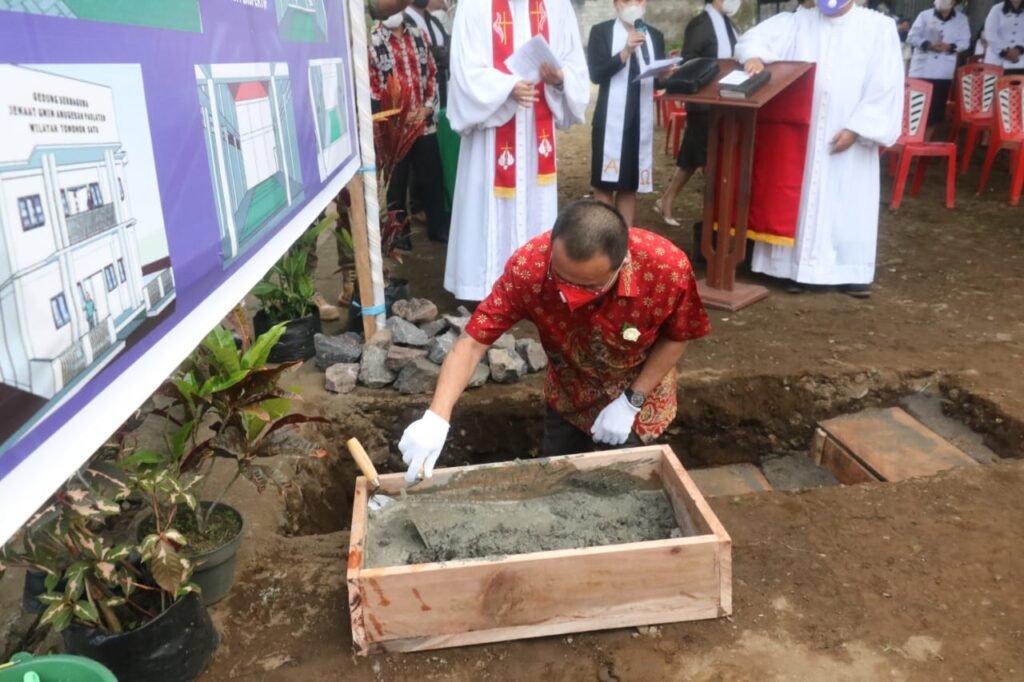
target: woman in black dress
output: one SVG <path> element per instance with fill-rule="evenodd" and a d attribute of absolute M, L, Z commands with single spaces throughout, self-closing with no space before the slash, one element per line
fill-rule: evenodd
<path fill-rule="evenodd" d="M 592 128 L 592 185 L 594 198 L 615 207 L 622 214 L 628 225 L 633 225 L 636 208 L 636 192 L 653 192 L 652 180 L 653 132 L 655 78 L 635 80 L 650 63 L 664 57 L 664 39 L 662 33 L 642 22 L 647 0 L 615 0 L 617 18 L 594 25 L 589 36 L 587 56 L 590 78 L 600 88 Z"/>
<path fill-rule="evenodd" d="M 685 28 L 682 57 L 686 60 L 697 58 L 731 58 L 737 39 L 736 34 L 729 17 L 735 14 L 740 5 L 740 0 L 706 0 L 705 11 L 692 18 Z M 688 104 L 686 126 L 677 162 L 677 168 L 670 184 L 660 199 L 655 202 L 654 210 L 662 215 L 665 223 L 671 226 L 679 226 L 679 222 L 672 217 L 672 207 L 676 198 L 696 170 L 706 165 L 709 112 L 706 106 Z"/>

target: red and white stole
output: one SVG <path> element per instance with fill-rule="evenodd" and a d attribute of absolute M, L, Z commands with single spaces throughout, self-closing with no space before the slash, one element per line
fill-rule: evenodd
<path fill-rule="evenodd" d="M 538 154 L 538 184 L 553 184 L 556 180 L 556 155 L 553 116 L 545 97 L 545 84 L 539 83 L 539 100 L 533 107 L 535 118 L 536 147 Z M 498 197 L 511 198 L 515 196 L 516 184 L 516 119 L 514 115 L 508 122 L 496 129 L 495 152 L 495 192 Z M 509 0 L 492 0 L 492 47 L 493 67 L 504 73 L 511 73 L 504 63 L 515 51 L 513 16 Z M 548 17 L 544 0 L 529 0 L 529 9 L 531 36 L 542 35 L 550 44 Z"/>

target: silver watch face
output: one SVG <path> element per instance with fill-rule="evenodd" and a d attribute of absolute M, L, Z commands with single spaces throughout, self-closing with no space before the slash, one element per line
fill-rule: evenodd
<path fill-rule="evenodd" d="M 631 391 L 627 396 L 630 403 L 633 407 L 640 408 L 642 407 L 644 403 L 646 398 L 645 394 L 635 391 Z"/>

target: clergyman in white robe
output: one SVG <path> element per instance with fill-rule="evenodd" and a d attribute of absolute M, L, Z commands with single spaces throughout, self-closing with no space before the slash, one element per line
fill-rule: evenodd
<path fill-rule="evenodd" d="M 855 6 L 841 16 L 828 18 L 816 9 L 777 16 L 745 33 L 736 46 L 736 57 L 742 64 L 755 57 L 766 63 L 778 61 L 801 61 L 817 63 L 811 122 L 795 245 L 790 247 L 756 243 L 752 262 L 753 271 L 806 284 L 833 285 L 868 285 L 874 280 L 878 228 L 880 189 L 879 149 L 894 144 L 901 133 L 904 99 L 904 71 L 902 53 L 895 21 L 866 7 Z M 832 139 L 845 128 L 859 136 L 848 150 L 832 155 Z"/>
<path fill-rule="evenodd" d="M 445 273 L 444 287 L 461 300 L 483 300 L 502 272 L 507 260 L 519 246 L 552 227 L 557 213 L 557 183 L 539 184 L 534 109 L 520 107 L 511 95 L 519 78 L 493 68 L 492 0 L 460 0 L 456 14 L 451 50 L 448 114 L 452 128 L 462 136 Z M 562 88 L 545 86 L 545 94 L 556 128 L 562 130 L 583 122 L 590 96 L 589 76 L 577 22 L 570 0 L 546 0 L 551 50 L 559 60 L 564 79 Z M 526 162 L 517 162 L 514 198 L 499 198 L 495 192 L 495 130 L 515 116 L 516 123 L 516 158 Z M 509 0 L 514 22 L 515 49 L 531 39 L 529 0 Z"/>

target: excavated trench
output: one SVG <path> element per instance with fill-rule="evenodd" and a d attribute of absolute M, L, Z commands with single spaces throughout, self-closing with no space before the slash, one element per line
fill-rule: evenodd
<path fill-rule="evenodd" d="M 773 458 L 807 454 L 817 422 L 868 408 L 897 406 L 909 396 L 927 394 L 939 404 L 943 413 L 981 436 L 978 440 L 999 457 L 1024 457 L 1024 422 L 1010 417 L 992 401 L 965 390 L 956 377 L 918 371 L 912 372 L 861 372 L 833 375 L 757 376 L 729 378 L 711 375 L 681 381 L 678 418 L 661 441 L 669 445 L 688 469 L 745 463 L 760 465 Z M 361 439 L 382 473 L 405 470 L 396 446 L 406 425 L 423 413 L 426 397 L 357 397 L 329 416 L 333 423 L 321 433 L 332 454 L 328 459 L 302 463 L 287 499 L 287 521 L 282 531 L 290 535 L 314 535 L 348 529 L 351 518 L 351 495 L 358 472 L 342 445 L 351 436 Z M 499 387 L 465 395 L 453 418 L 453 427 L 439 465 L 458 466 L 540 456 L 543 409 L 541 388 L 538 382 L 516 387 Z"/>

